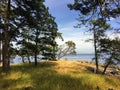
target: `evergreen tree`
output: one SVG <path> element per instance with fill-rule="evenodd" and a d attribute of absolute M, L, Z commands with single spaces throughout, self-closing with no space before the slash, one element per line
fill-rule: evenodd
<path fill-rule="evenodd" d="M 1 0 L 0 3 L 0 9 L 1 13 L 0 18 L 0 28 L 3 32 L 3 36 L 2 40 L 3 44 L 2 48 L 3 50 L 2 49 L 3 53 L 2 51 L 3 59 L 2 57 L 3 61 L 3 71 L 8 71 L 10 66 L 9 60 L 9 56 L 8 53 L 9 55 L 10 42 L 15 41 L 19 38 L 21 32 L 24 30 L 29 28 L 33 30 L 41 30 L 42 32 L 43 28 L 42 25 L 43 25 L 42 23 L 47 21 L 44 19 L 47 14 L 45 13 L 49 11 L 48 10 L 43 3 L 45 1 L 43 0 Z M 47 27 L 47 24 L 44 23 L 44 27 L 46 25 Z M 41 21 L 43 22 L 40 22 Z"/>
<path fill-rule="evenodd" d="M 80 18 L 79 19 L 83 21 L 87 21 L 94 18 L 102 18 L 106 19 L 112 17 L 118 17 L 120 14 L 120 3 L 119 5 L 120 1 L 118 0 L 74 0 L 74 4 L 68 4 L 68 6 L 71 10 L 75 10 L 80 12 L 80 16 L 79 14 Z M 84 18 L 81 18 L 82 17 Z"/>
<path fill-rule="evenodd" d="M 72 10 L 79 11 L 79 18 L 77 19 L 79 22 L 78 26 L 76 27 L 80 27 L 82 25 L 86 25 L 88 28 L 88 26 L 91 22 L 91 20 L 94 27 L 91 29 L 93 29 L 94 39 L 95 56 L 96 64 L 96 69 L 98 69 L 98 61 L 97 48 L 98 48 L 100 47 L 96 45 L 97 43 L 97 37 L 100 37 L 97 35 L 100 31 L 101 33 L 101 30 L 96 30 L 96 20 L 98 21 L 98 18 L 100 21 L 100 17 L 102 21 L 97 23 L 104 23 L 108 21 L 106 20 L 112 20 L 110 19 L 111 17 L 115 18 L 119 17 L 120 13 L 120 3 L 119 5 L 120 1 L 119 0 L 115 1 L 117 0 L 74 0 L 74 4 L 68 4 L 68 7 Z M 104 30 L 104 25 L 101 24 L 103 28 Z M 99 27 L 100 24 L 97 25 Z M 94 23 L 92 22 L 95 21 Z M 103 33 L 104 35 L 104 32 Z"/>
<path fill-rule="evenodd" d="M 37 55 L 40 54 L 44 56 L 44 57 L 48 56 L 46 57 L 53 59 L 54 61 L 55 57 L 55 53 L 56 51 L 55 49 L 56 45 L 57 45 L 55 40 L 57 32 L 57 25 L 54 20 L 55 18 L 50 15 L 48 11 L 48 7 L 47 9 L 43 4 L 40 8 L 39 5 L 37 6 L 35 6 L 37 11 L 38 11 L 38 12 L 34 14 L 34 18 L 36 22 L 35 21 L 36 25 L 34 26 L 26 27 L 24 28 L 30 32 L 25 33 L 25 31 L 23 27 L 21 33 L 26 34 L 23 36 L 22 34 L 21 36 L 24 40 L 25 38 L 23 37 L 26 36 L 26 40 L 28 38 L 32 38 L 29 41 L 29 45 L 31 42 L 31 50 L 34 54 L 35 60 L 35 65 L 37 65 Z M 51 53 L 53 54 L 48 55 L 48 52 Z M 44 40 L 48 39 L 47 40 L 47 41 Z M 44 53 L 47 52 L 47 54 Z M 49 47 L 49 51 L 48 49 Z"/>
<path fill-rule="evenodd" d="M 102 57 L 102 59 L 104 59 L 105 60 L 103 73 L 104 75 L 107 69 L 110 65 L 116 65 L 120 63 L 120 47 L 119 49 L 120 44 L 120 40 L 118 37 L 114 39 L 106 38 L 104 38 L 100 40 L 100 46 L 99 44 L 100 48 L 100 53 Z"/>
<path fill-rule="evenodd" d="M 8 71 L 9 69 L 9 58 L 8 51 L 9 47 L 8 49 L 9 43 L 9 38 L 8 33 L 9 29 L 10 15 L 10 11 L 11 3 L 10 5 L 11 1 L 12 0 L 5 1 L 7 0 L 2 1 L 4 0 L 0 1 L 0 8 L 1 6 L 0 12 L 1 10 L 0 23 L 1 27 L 0 28 L 1 28 L 3 32 L 2 45 L 2 54 L 3 58 L 2 56 L 3 61 L 2 59 L 3 63 L 3 71 Z"/>
<path fill-rule="evenodd" d="M 24 61 L 24 60 L 25 55 L 28 59 L 29 63 L 31 62 L 30 59 L 30 54 L 32 56 L 33 55 L 32 51 L 33 53 L 32 48 L 33 44 L 32 44 L 31 40 L 32 42 L 32 38 L 30 34 L 31 34 L 31 30 L 29 28 L 28 30 L 26 29 L 21 31 L 19 39 L 22 39 L 18 41 L 17 44 L 17 45 L 21 45 L 19 46 L 18 55 L 20 55 L 22 58 L 23 63 Z"/>
<path fill-rule="evenodd" d="M 99 66 L 98 63 L 99 65 L 99 60 L 97 59 L 101 58 L 99 56 L 100 53 L 99 52 L 100 47 L 99 44 L 101 39 L 106 37 L 106 34 L 105 34 L 107 30 L 111 29 L 110 28 L 110 25 L 106 23 L 106 21 L 104 19 L 100 18 L 96 20 L 93 20 L 91 21 L 90 30 L 93 34 L 93 38 L 94 48 L 94 55 L 95 53 L 94 57 L 95 56 L 94 60 L 95 58 L 96 68 L 96 74 L 99 70 Z M 92 27 L 91 28 L 91 26 L 92 26 Z"/>
<path fill-rule="evenodd" d="M 67 55 L 71 55 L 76 54 L 75 48 L 76 50 L 76 44 L 72 41 L 68 41 L 66 42 L 65 43 L 65 44 L 58 46 L 57 57 L 58 60 L 63 57 Z"/>
<path fill-rule="evenodd" d="M 57 36 L 57 32 L 58 34 L 57 29 L 57 25 L 54 21 L 54 17 L 50 16 L 49 17 L 47 20 L 47 24 L 46 22 L 47 26 L 45 24 L 44 29 L 46 31 L 43 31 L 44 34 L 41 38 L 41 48 L 42 54 L 44 57 L 44 59 L 52 60 L 56 60 L 57 45 L 56 41 L 55 40 Z"/>

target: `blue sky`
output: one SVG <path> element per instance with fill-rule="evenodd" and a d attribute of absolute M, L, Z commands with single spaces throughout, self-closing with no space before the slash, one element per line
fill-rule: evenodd
<path fill-rule="evenodd" d="M 67 4 L 72 3 L 73 3 L 74 0 L 63 0 L 65 1 L 61 0 L 46 0 L 45 4 L 48 8 L 49 6 L 49 11 L 52 15 L 53 16 L 56 18 L 55 20 L 58 25 L 58 29 L 60 33 L 61 32 L 64 39 L 64 41 L 62 41 L 59 39 L 57 39 L 57 43 L 60 45 L 64 43 L 66 41 L 70 40 L 74 41 L 76 45 L 76 49 L 77 53 L 93 53 L 93 49 L 94 51 L 92 43 L 86 43 L 85 40 L 88 39 L 90 39 L 88 38 L 92 36 L 86 35 L 83 31 L 86 29 L 84 28 L 74 28 L 75 24 L 76 26 L 78 22 L 77 22 L 76 18 L 78 18 L 78 12 L 74 11 L 71 11 L 67 6 Z"/>
<path fill-rule="evenodd" d="M 79 12 L 73 11 L 70 10 L 67 6 L 67 4 L 72 3 L 74 3 L 74 0 L 63 0 L 65 1 L 61 0 L 44 0 L 46 1 L 45 4 L 48 8 L 49 6 L 49 11 L 52 15 L 53 16 L 56 18 L 55 20 L 58 25 L 58 29 L 60 33 L 61 32 L 64 39 L 64 41 L 62 41 L 59 39 L 57 39 L 57 43 L 60 45 L 64 43 L 66 41 L 70 40 L 74 41 L 76 45 L 76 49 L 77 53 L 94 53 L 93 43 L 89 42 L 85 42 L 85 40 L 92 38 L 92 35 L 89 34 L 85 32 L 87 30 L 83 27 L 79 28 L 74 28 L 75 25 L 77 25 L 78 21 L 75 19 L 79 17 L 78 16 Z M 113 19 L 112 21 L 114 21 L 109 23 L 112 23 L 113 26 L 117 26 L 118 28 L 118 26 L 115 22 L 117 21 Z M 118 21 L 120 20 L 119 18 Z"/>

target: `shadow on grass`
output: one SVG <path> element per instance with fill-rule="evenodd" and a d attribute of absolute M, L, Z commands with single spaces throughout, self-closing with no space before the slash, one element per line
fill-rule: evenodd
<path fill-rule="evenodd" d="M 55 62 L 40 62 L 35 68 L 34 63 L 28 64 L 29 63 L 25 63 L 17 65 L 13 65 L 12 64 L 11 69 L 9 73 L 2 73 L 1 66 L 0 69 L 0 76 L 2 79 L 0 81 L 1 85 L 0 83 L 0 90 L 8 90 L 9 88 L 13 88 L 10 90 L 20 90 L 18 89 L 23 90 L 31 90 L 31 89 L 32 81 L 35 81 L 36 78 L 37 80 L 37 77 L 40 77 L 48 73 L 55 73 L 55 71 L 51 68 L 56 65 L 58 64 Z M 31 84 L 27 85 L 29 82 L 29 80 L 31 80 L 30 84 L 31 82 Z M 15 89 L 16 86 L 20 87 Z M 19 85 L 17 84 L 21 84 L 21 86 Z"/>
<path fill-rule="evenodd" d="M 39 69 L 50 68 L 56 66 L 58 64 L 55 62 L 40 62 L 40 64 L 39 62 L 37 66 L 34 65 L 34 63 L 29 63 L 31 64 L 25 63 L 23 63 L 19 65 L 15 65 L 11 66 L 11 70 L 13 71 L 18 70 L 24 72 L 29 72 L 29 69 L 31 72 L 31 69 Z"/>
<path fill-rule="evenodd" d="M 45 75 L 47 76 L 37 78 L 35 82 L 33 83 L 37 83 L 36 84 L 34 88 L 34 90 L 93 90 L 93 86 L 87 83 L 81 82 L 84 81 L 80 78 L 76 78 L 69 75 L 62 75 L 58 74 L 55 74 L 51 75 Z"/>
<path fill-rule="evenodd" d="M 3 77 L 0 81 L 1 85 L 0 83 L 0 90 L 101 90 L 94 85 L 94 82 L 92 83 L 87 82 L 89 78 L 87 79 L 88 76 L 84 76 L 80 77 L 73 76 L 69 74 L 61 74 L 56 71 L 56 69 L 54 69 L 54 65 L 55 66 L 58 64 L 55 62 L 40 62 L 36 68 L 34 65 L 34 63 L 28 64 L 15 65 L 11 67 L 11 73 L 10 73 L 7 75 L 3 76 Z"/>
<path fill-rule="evenodd" d="M 92 85 L 88 83 L 83 81 L 83 78 L 80 78 L 74 77 L 68 74 L 63 74 L 63 75 L 58 73 L 54 68 L 57 64 L 56 62 L 41 62 L 41 64 L 40 62 L 36 68 L 34 65 L 34 63 L 30 64 L 31 65 L 27 64 L 15 65 L 11 67 L 11 72 L 7 75 L 3 76 L 2 80 L 0 80 L 0 83 L 3 83 L 1 84 L 0 85 L 0 90 L 93 90 L 93 85 Z"/>
<path fill-rule="evenodd" d="M 91 72 L 95 72 L 95 68 L 88 66 L 84 67 L 89 71 Z"/>

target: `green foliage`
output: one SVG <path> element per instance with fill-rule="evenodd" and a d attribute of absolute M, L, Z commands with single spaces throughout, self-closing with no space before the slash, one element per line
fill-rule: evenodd
<path fill-rule="evenodd" d="M 44 0 L 34 0 L 36 1 L 31 0 L 8 0 L 4 0 L 0 1 L 0 9 L 1 13 L 0 24 L 0 30 L 4 31 L 3 32 L 3 36 L 7 37 L 2 39 L 4 42 L 5 40 L 6 50 L 3 51 L 5 55 L 2 56 L 9 56 L 6 54 L 10 53 L 10 51 L 8 52 L 6 51 L 10 48 L 9 44 L 14 41 L 14 42 L 18 42 L 17 45 L 19 44 L 21 46 L 17 48 L 21 48 L 20 53 L 18 53 L 22 55 L 24 52 L 22 51 L 25 51 L 27 56 L 31 55 L 31 54 L 36 56 L 40 53 L 46 50 L 47 49 L 42 50 L 40 45 L 47 44 L 46 46 L 52 45 L 51 46 L 51 48 L 55 47 L 56 47 L 57 43 L 56 45 L 55 39 L 57 35 L 57 25 L 54 20 L 56 19 L 48 12 L 48 8 L 44 5 Z M 42 37 L 46 37 L 50 39 L 50 40 L 47 41 L 47 43 L 42 43 L 41 39 Z M 55 60 L 55 52 L 56 52 L 55 48 L 51 50 Z M 4 57 L 7 58 L 7 59 L 3 59 L 5 60 L 9 59 L 8 57 Z M 6 30 L 4 30 L 5 27 L 3 26 L 6 26 Z M 9 3 L 7 2 L 9 1 Z M 0 38 L 1 40 L 1 36 Z M 4 32 L 5 31 L 7 32 Z M 26 50 L 23 50 L 24 49 Z M 48 51 L 49 53 L 49 50 Z"/>
<path fill-rule="evenodd" d="M 99 65 L 100 51 L 99 53 L 100 47 L 100 39 L 101 41 L 104 37 L 105 39 L 107 35 L 106 34 L 107 31 L 110 30 L 110 26 L 111 25 L 107 24 L 106 20 L 102 19 L 104 18 L 99 18 L 96 20 L 91 20 L 90 22 L 90 26 L 88 26 L 89 31 L 92 32 L 93 36 L 93 39 L 92 39 L 94 46 L 94 50 L 95 56 L 94 54 L 94 59 L 96 63 L 96 71 L 97 73 L 99 69 Z"/>
<path fill-rule="evenodd" d="M 112 0 L 105 1 L 107 0 L 74 0 L 74 4 L 68 4 L 68 6 L 71 10 L 75 10 L 80 12 L 80 17 L 81 15 L 86 16 L 88 17 L 84 17 L 84 20 L 89 20 L 95 18 L 93 19 L 104 17 L 106 19 L 110 17 L 115 17 L 119 16 L 120 12 L 120 8 L 119 10 L 120 4 L 119 5 L 120 1 L 119 0 L 115 1 L 115 0 L 110 1 Z"/>
<path fill-rule="evenodd" d="M 78 22 L 77 26 L 75 27 L 79 28 L 83 25 L 87 25 L 85 26 L 88 27 L 91 21 L 92 19 L 92 21 L 97 20 L 100 18 L 105 20 L 106 21 L 111 20 L 111 17 L 117 19 L 115 18 L 119 18 L 120 14 L 120 3 L 119 5 L 120 1 L 119 0 L 115 1 L 116 0 L 106 0 L 108 1 L 104 0 L 72 0 L 75 2 L 72 4 L 68 4 L 68 8 L 70 8 L 70 10 L 74 10 L 79 12 L 79 17 L 77 18 Z M 119 31 L 119 29 L 116 30 Z"/>
<path fill-rule="evenodd" d="M 57 57 L 57 59 L 59 59 L 67 55 L 74 54 L 76 54 L 75 48 L 76 50 L 76 44 L 72 41 L 68 41 L 66 42 L 65 43 L 65 44 L 58 46 Z"/>
<path fill-rule="evenodd" d="M 56 56 L 55 58 L 57 49 L 57 44 L 55 40 L 57 37 L 57 32 L 58 34 L 57 29 L 57 25 L 54 21 L 55 18 L 50 15 L 49 15 L 47 20 L 46 21 L 45 25 L 42 27 L 44 28 L 42 32 L 42 37 L 40 39 L 40 47 L 41 53 L 44 57 L 45 59 L 52 60 L 56 60 Z"/>
<path fill-rule="evenodd" d="M 120 8 L 120 1 L 118 0 L 117 1 L 111 0 L 113 1 L 109 0 L 105 1 L 107 0 L 74 0 L 74 4 L 68 4 L 68 7 L 72 10 L 79 11 L 79 18 L 77 19 L 79 22 L 78 26 L 76 27 L 80 27 L 82 25 L 86 25 L 89 29 L 89 30 L 93 32 L 94 38 L 93 40 L 94 42 L 95 57 L 96 63 L 96 67 L 98 70 L 98 61 L 100 50 L 100 41 L 107 36 L 105 33 L 107 29 L 110 29 L 110 25 L 106 23 L 109 18 L 109 21 L 112 16 L 114 18 L 119 17 L 120 13 L 119 6 Z M 90 25 L 90 29 L 89 27 L 88 25 Z M 92 29 L 91 27 L 92 24 Z"/>
<path fill-rule="evenodd" d="M 64 40 L 62 36 L 62 33 L 58 32 L 57 34 L 57 38 L 61 39 L 63 42 Z"/>
<path fill-rule="evenodd" d="M 28 48 L 32 51 L 36 58 L 38 54 L 44 55 L 45 59 L 47 54 L 44 53 L 51 53 L 51 56 L 47 56 L 47 59 L 50 59 L 48 58 L 55 59 L 55 55 L 56 49 L 55 51 L 56 44 L 57 46 L 55 39 L 57 35 L 57 25 L 54 20 L 56 19 L 50 14 L 49 15 L 48 9 L 49 8 L 47 8 L 43 5 L 43 1 L 29 1 L 29 3 L 25 3 L 31 8 L 27 8 L 25 5 L 26 10 L 25 11 L 26 14 L 30 13 L 32 15 L 27 19 L 29 20 L 28 23 L 29 26 L 25 27 L 24 28 L 21 32 L 22 43 L 23 42 L 24 42 L 23 47 L 25 44 L 26 48 Z M 32 4 L 28 4 L 31 2 L 32 2 Z M 23 12 L 20 11 L 22 15 Z M 29 16 L 25 16 L 23 17 L 27 17 Z M 23 7 L 19 8 L 22 9 L 22 8 Z M 31 48 L 28 47 L 31 46 Z M 52 58 L 50 57 L 54 57 L 54 58 Z M 29 9 L 29 13 L 28 11 Z M 32 20 L 31 18 L 32 16 Z M 29 44 L 31 45 L 28 45 Z"/>
<path fill-rule="evenodd" d="M 120 63 L 120 55 L 119 57 L 120 53 L 120 47 L 119 49 L 120 43 L 120 39 L 118 38 L 112 39 L 114 40 L 107 38 L 109 39 L 104 38 L 106 39 L 101 39 L 100 42 L 100 53 L 105 61 L 104 68 L 105 66 L 103 73 L 105 73 L 106 69 L 111 65 L 116 65 Z"/>
<path fill-rule="evenodd" d="M 99 32 L 105 31 L 106 30 L 110 28 L 110 24 L 107 23 L 107 21 L 101 18 L 96 19 L 98 20 L 91 20 L 91 22 L 96 28 L 100 29 Z"/>

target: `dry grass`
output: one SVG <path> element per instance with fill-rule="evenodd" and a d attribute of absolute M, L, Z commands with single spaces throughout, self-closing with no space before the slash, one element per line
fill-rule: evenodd
<path fill-rule="evenodd" d="M 93 63 L 76 61 L 70 61 L 66 60 L 68 61 L 48 61 L 39 63 L 37 67 L 33 67 L 35 66 L 32 64 L 30 64 L 12 65 L 11 71 L 7 74 L 1 72 L 0 77 L 1 77 L 0 82 L 0 90 L 119 90 L 120 88 L 120 79 L 113 76 L 109 76 L 97 74 L 96 74 L 90 71 L 95 67 Z"/>

